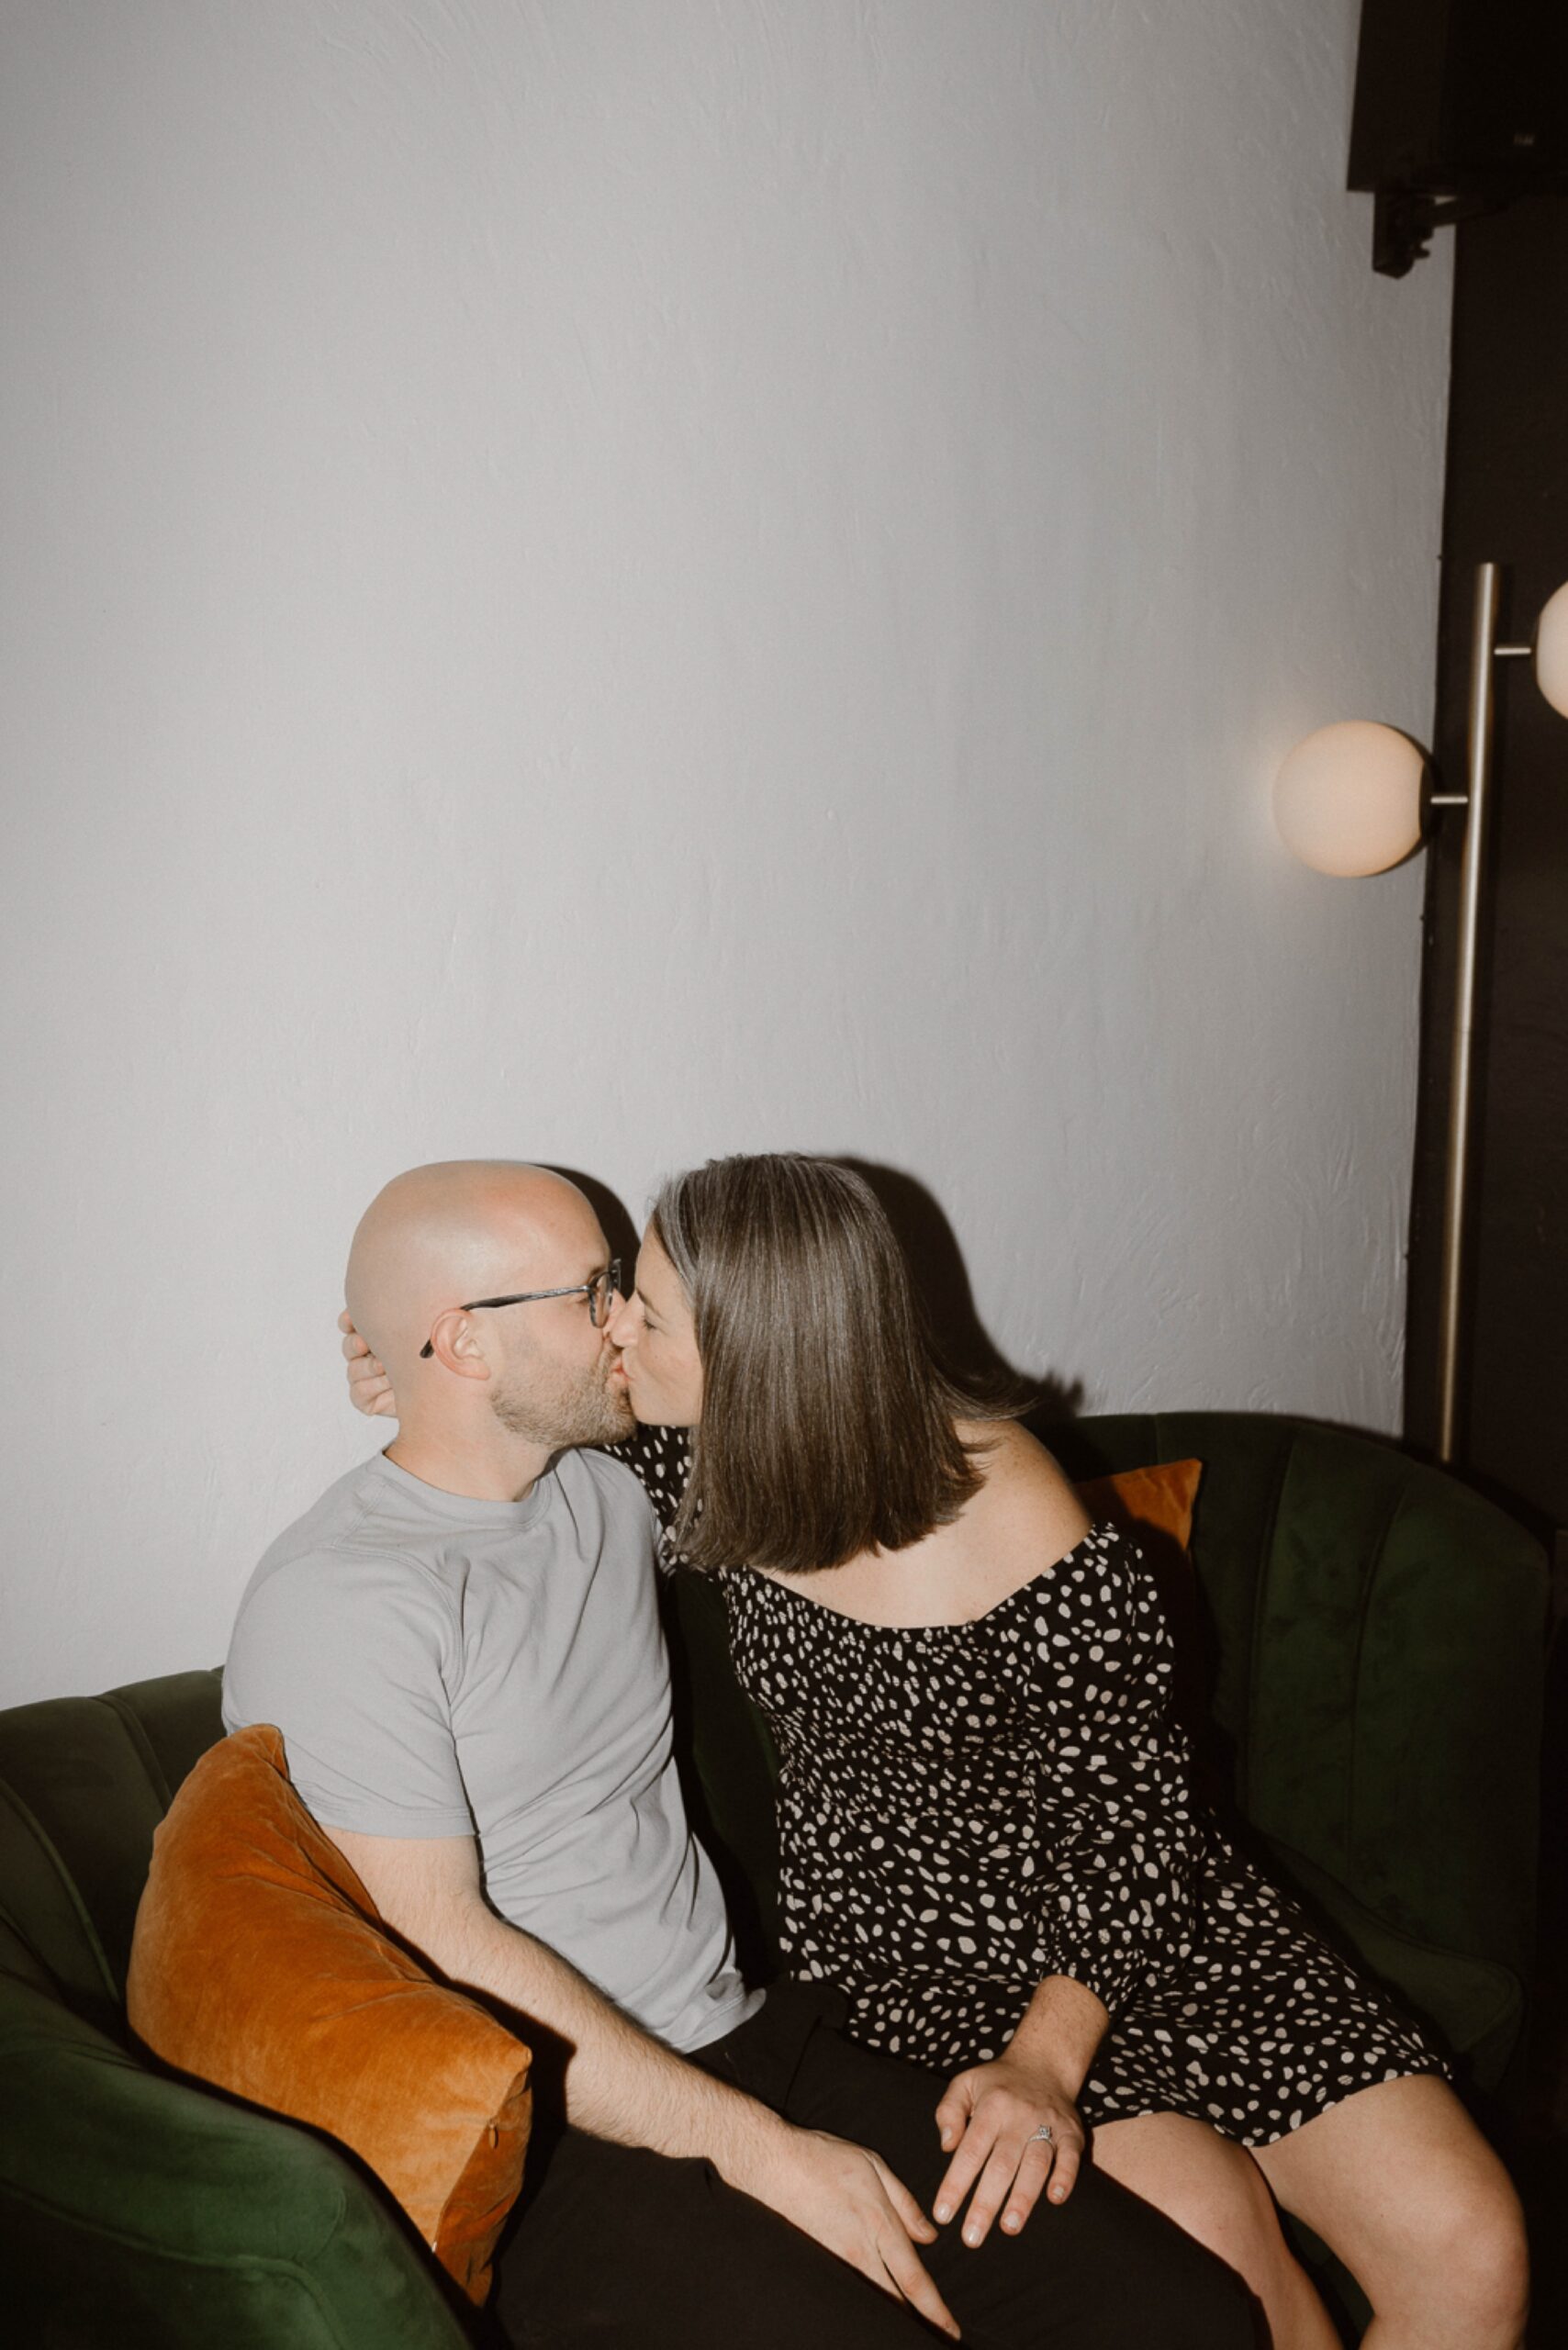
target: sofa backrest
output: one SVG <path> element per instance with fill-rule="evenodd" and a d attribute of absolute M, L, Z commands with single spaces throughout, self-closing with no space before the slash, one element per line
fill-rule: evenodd
<path fill-rule="evenodd" d="M 1495 2077 L 1513 2042 L 1531 1968 L 1547 1572 L 1541 1549 L 1510 1518 L 1459 1483 L 1378 1440 L 1275 1416 L 1208 1413 L 1090 1417 L 1044 1432 L 1068 1473 L 1079 1481 L 1187 1457 L 1205 1462 L 1187 1566 L 1164 1578 L 1185 1658 L 1180 1679 L 1213 1724 L 1224 1787 L 1266 1864 L 1474 2061 L 1478 2077 Z M 767 1948 L 776 1906 L 777 1843 L 769 1801 L 773 1762 L 767 1731 L 729 1673 L 722 1597 L 709 1580 L 677 1576 L 670 1608 L 702 1824 L 732 1877 L 749 1890 L 755 1947 Z"/>
<path fill-rule="evenodd" d="M 1413 1460 L 1391 1443 L 1301 1420 L 1253 1414 L 1199 1413 L 1089 1418 L 1048 1433 L 1068 1473 L 1080 1477 L 1190 1456 L 1205 1461 L 1190 1549 L 1204 1603 L 1212 1714 L 1229 1750 L 1236 1801 L 1243 1817 L 1272 1844 L 1305 1857 L 1396 1929 L 1506 1967 L 1523 1982 L 1532 1971 L 1548 1570 L 1541 1547 L 1513 1519 L 1450 1476 Z"/>
<path fill-rule="evenodd" d="M 1080 1479 L 1189 1456 L 1207 1463 L 1192 1535 L 1210 1705 L 1227 1750 L 1238 1810 L 1278 1852 L 1322 1872 L 1393 1930 L 1506 1969 L 1521 1984 L 1531 1970 L 1546 1572 L 1540 1548 L 1500 1510 L 1384 1443 L 1274 1416 L 1205 1413 L 1087 1418 L 1048 1431 L 1064 1468 Z M 0 1916 L 85 2017 L 120 2032 L 131 1930 L 157 1824 L 187 1769 L 220 1732 L 218 1673 L 196 1672 L 0 1713 Z M 719 1848 L 744 1937 L 763 1959 L 770 1945 L 777 1878 L 770 1740 L 729 1671 L 721 1603 L 711 1583 L 678 1576 L 670 1611 L 681 1726 L 700 1822 Z"/>
<path fill-rule="evenodd" d="M 218 1673 L 196 1671 L 133 1684 L 97 1696 L 58 1698 L 0 1712 L 0 1922 L 46 1969 L 79 2012 L 106 2030 L 123 2033 L 123 1997 L 135 1915 L 151 1860 L 152 1835 L 174 1791 L 200 1753 L 221 1734 Z"/>

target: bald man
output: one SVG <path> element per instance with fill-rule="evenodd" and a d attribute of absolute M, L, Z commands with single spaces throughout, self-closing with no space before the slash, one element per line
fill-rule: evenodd
<path fill-rule="evenodd" d="M 903 2181 L 913 2164 L 929 2169 L 940 2083 L 840 2039 L 816 1996 L 792 1985 L 749 1992 L 737 1974 L 717 1879 L 687 1821 L 673 1761 L 669 1680 L 656 1612 L 656 1522 L 637 1478 L 599 1449 L 633 1426 L 607 1325 L 618 1272 L 589 1203 L 560 1175 L 508 1162 L 452 1162 L 400 1175 L 372 1202 L 354 1236 L 345 1287 L 350 1314 L 394 1382 L 400 1430 L 387 1449 L 336 1483 L 263 1556 L 242 1599 L 225 1675 L 225 1724 L 278 1726 L 297 1791 L 361 1876 L 385 1919 L 449 1979 L 531 2020 L 565 2051 L 563 2112 L 538 2116 L 521 2213 L 499 2262 L 497 2311 L 513 2340 L 794 2350 L 801 2342 L 909 2350 L 958 2309 L 976 2341 L 1095 2350 L 1159 2344 L 1219 2350 L 1251 2340 L 1248 2312 L 1217 2263 L 1089 2167 L 1068 2204 L 954 2259 Z M 916 2251 L 935 2244 L 943 2291 Z"/>

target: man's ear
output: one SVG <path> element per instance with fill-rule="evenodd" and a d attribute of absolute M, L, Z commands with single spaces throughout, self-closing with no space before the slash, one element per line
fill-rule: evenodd
<path fill-rule="evenodd" d="M 487 1381 L 492 1373 L 482 1348 L 478 1327 L 462 1308 L 450 1308 L 439 1316 L 430 1335 L 433 1358 L 448 1371 L 460 1377 L 472 1380 Z"/>

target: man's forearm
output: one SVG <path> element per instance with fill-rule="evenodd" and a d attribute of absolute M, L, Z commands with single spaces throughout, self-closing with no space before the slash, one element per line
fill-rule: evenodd
<path fill-rule="evenodd" d="M 542 2025 L 568 2046 L 565 2095 L 569 2121 L 593 2134 L 676 2156 L 706 2155 L 731 2183 L 756 2191 L 755 2181 L 790 2128 L 756 2101 L 709 2076 L 645 2031 L 559 1954 L 479 1905 L 465 1905 L 439 1919 L 426 1919 L 418 1945 L 449 1980 Z"/>
<path fill-rule="evenodd" d="M 729 2184 L 752 2196 L 949 2333 L 957 2328 L 913 2248 L 935 2232 L 908 2191 L 874 2153 L 820 2132 L 793 2126 L 759 2102 L 708 2076 L 643 2030 L 554 1950 L 496 1916 L 484 1901 L 478 1850 L 472 1838 L 396 1840 L 335 1828 L 329 1830 L 382 1918 L 449 1981 L 515 2013 L 526 2034 L 531 2021 L 566 2044 L 565 2095 L 569 2120 L 590 2133 L 673 2157 L 705 2157 Z"/>
<path fill-rule="evenodd" d="M 671 2156 L 708 2158 L 729 2185 L 755 2197 L 830 2251 L 857 2266 L 879 2288 L 907 2300 L 935 2326 L 956 2336 L 958 2326 L 913 2249 L 935 2234 L 915 2200 L 877 2156 L 852 2143 L 790 2124 L 751 2098 L 714 2079 L 644 2032 L 554 1952 L 490 1914 L 464 1906 L 460 1923 L 442 1935 L 445 1953 L 431 1952 L 448 1976 L 545 2025 L 571 2045 L 565 2084 L 568 2118 L 583 2131 Z"/>

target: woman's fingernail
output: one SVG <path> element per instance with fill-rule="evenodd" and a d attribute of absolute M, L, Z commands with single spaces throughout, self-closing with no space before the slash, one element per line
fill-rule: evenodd
<path fill-rule="evenodd" d="M 951 2206 L 945 2202 L 935 2205 L 935 2216 L 937 2221 L 945 2223 L 951 2218 Z"/>
<path fill-rule="evenodd" d="M 964 2240 L 967 2245 L 973 2247 L 978 2245 L 981 2240 L 979 2227 L 972 2224 L 964 2231 Z"/>

